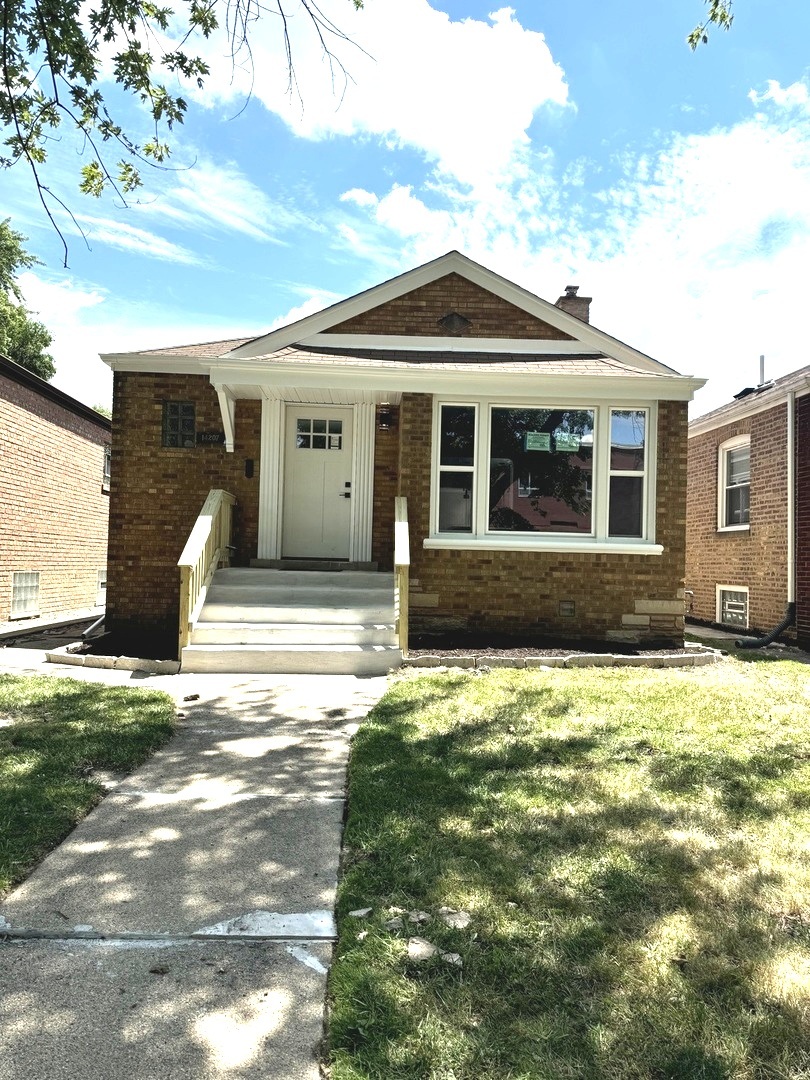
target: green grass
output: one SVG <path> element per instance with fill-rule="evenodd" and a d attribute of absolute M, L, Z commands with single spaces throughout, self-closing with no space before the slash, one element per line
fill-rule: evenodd
<path fill-rule="evenodd" d="M 687 670 L 500 671 L 409 677 L 396 682 L 355 737 L 351 764 L 345 866 L 339 897 L 340 942 L 330 978 L 332 1001 L 330 1040 L 333 1080 L 516 1080 L 520 1078 L 611 1080 L 798 1080 L 810 1077 L 810 670 L 797 662 L 730 659 L 716 666 Z M 383 928 L 391 906 L 435 912 L 442 904 L 466 910 L 474 917 L 466 930 L 451 930 L 439 920 L 393 932 Z M 420 964 L 408 961 L 406 943 L 412 933 L 464 958 L 461 971 L 439 958 Z M 347 917 L 349 909 L 373 906 L 367 920 Z"/>
<path fill-rule="evenodd" d="M 172 699 L 164 693 L 120 687 L 107 687 L 71 679 L 43 677 L 26 678 L 0 674 L 0 722 L 12 721 L 0 727 L 0 895 L 20 880 L 48 853 L 103 796 L 103 787 L 92 774 L 99 769 L 120 773 L 130 772 L 168 739 L 173 730 L 175 709 Z"/>

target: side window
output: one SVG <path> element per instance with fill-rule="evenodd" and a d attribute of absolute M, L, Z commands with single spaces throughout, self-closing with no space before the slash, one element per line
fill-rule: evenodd
<path fill-rule="evenodd" d="M 744 435 L 728 440 L 719 447 L 718 470 L 718 530 L 748 528 L 750 521 L 750 436 Z"/>
<path fill-rule="evenodd" d="M 111 468 L 111 448 L 108 444 L 104 449 L 103 471 L 102 482 L 102 490 L 105 492 L 109 492 L 110 488 Z"/>
<path fill-rule="evenodd" d="M 164 401 L 163 406 L 162 445 L 166 447 L 183 448 L 194 448 L 196 441 L 195 406 L 192 402 Z"/>
<path fill-rule="evenodd" d="M 473 526 L 476 410 L 474 406 L 442 405 L 440 410 L 439 433 L 439 464 L 438 527 L 440 532 L 472 533 Z"/>
<path fill-rule="evenodd" d="M 40 571 L 35 571 L 12 572 L 12 592 L 10 618 L 12 619 L 38 616 L 40 612 Z"/>

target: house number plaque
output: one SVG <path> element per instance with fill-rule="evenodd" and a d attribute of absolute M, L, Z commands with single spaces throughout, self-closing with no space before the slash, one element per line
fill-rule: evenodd
<path fill-rule="evenodd" d="M 198 445 L 225 444 L 225 433 L 220 431 L 208 431 L 206 432 L 197 432 L 196 439 Z"/>

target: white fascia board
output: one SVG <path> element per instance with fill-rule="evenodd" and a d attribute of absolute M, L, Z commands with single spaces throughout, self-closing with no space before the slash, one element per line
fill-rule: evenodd
<path fill-rule="evenodd" d="M 802 380 L 795 383 L 787 383 L 778 389 L 777 393 L 767 392 L 761 396 L 742 400 L 719 416 L 714 412 L 689 422 L 688 437 L 692 438 L 778 407 L 786 403 L 792 391 L 797 398 L 810 393 L 810 377 L 805 376 Z"/>
<path fill-rule="evenodd" d="M 309 338 L 300 340 L 297 344 L 316 350 L 320 348 L 338 348 L 351 351 L 355 349 L 416 352 L 427 351 L 477 353 L 552 355 L 603 355 L 603 350 L 591 345 L 584 345 L 579 341 L 559 339 L 465 338 L 436 336 L 317 334 Z"/>
<path fill-rule="evenodd" d="M 254 340 L 227 354 L 227 358 L 252 358 L 271 353 L 323 333 L 332 327 L 384 304 L 406 293 L 454 272 L 587 345 L 640 369 L 656 373 L 678 375 L 675 371 L 590 325 L 457 252 L 453 251 L 429 263 Z"/>
<path fill-rule="evenodd" d="M 162 374 L 208 374 L 211 363 L 210 359 L 204 359 L 197 357 L 167 356 L 147 356 L 136 354 L 101 354 L 101 359 L 112 371 L 153 373 Z"/>
<path fill-rule="evenodd" d="M 284 385 L 311 388 L 327 386 L 336 389 L 370 389 L 463 396 L 568 395 L 575 394 L 578 398 L 603 401 L 620 399 L 624 401 L 677 400 L 689 401 L 705 381 L 680 376 L 639 376 L 547 375 L 518 372 L 498 372 L 465 369 L 448 371 L 427 370 L 416 367 L 405 369 L 392 364 L 382 368 L 341 363 L 328 365 L 275 362 L 267 366 L 230 361 L 211 368 L 211 382 L 229 385 L 237 394 L 239 385 L 263 386 Z"/>

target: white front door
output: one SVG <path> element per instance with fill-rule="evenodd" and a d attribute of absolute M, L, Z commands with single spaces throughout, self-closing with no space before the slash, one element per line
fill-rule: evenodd
<path fill-rule="evenodd" d="M 283 557 L 349 559 L 352 511 L 352 408 L 298 405 L 286 407 L 286 422 L 281 553 Z"/>

